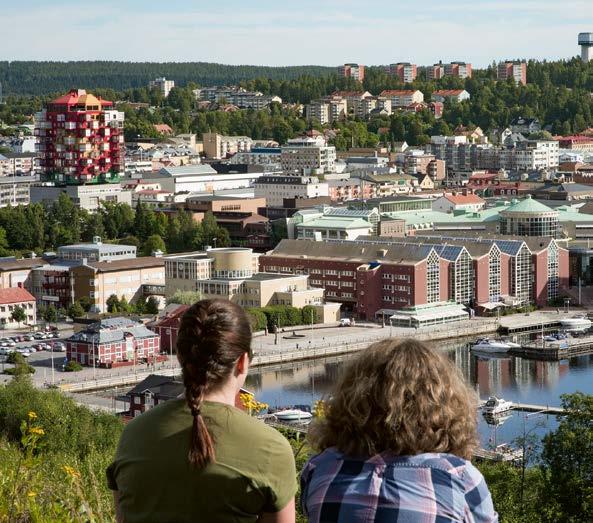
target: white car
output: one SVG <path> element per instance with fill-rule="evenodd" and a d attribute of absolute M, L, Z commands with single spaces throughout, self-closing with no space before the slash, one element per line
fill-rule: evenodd
<path fill-rule="evenodd" d="M 348 318 L 342 318 L 339 323 L 339 326 L 342 327 L 347 326 L 351 326 L 351 320 Z"/>

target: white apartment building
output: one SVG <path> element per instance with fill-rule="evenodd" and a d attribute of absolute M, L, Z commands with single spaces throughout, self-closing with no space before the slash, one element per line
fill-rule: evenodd
<path fill-rule="evenodd" d="M 311 102 L 305 106 L 305 116 L 308 121 L 316 120 L 322 125 L 324 125 L 331 122 L 330 117 L 330 112 L 329 103 L 325 101 L 321 100 L 316 100 Z"/>
<path fill-rule="evenodd" d="M 36 149 L 35 144 L 36 144 L 36 140 L 35 136 L 24 136 L 15 142 L 12 148 L 13 152 L 18 154 L 29 153 L 35 153 Z"/>
<path fill-rule="evenodd" d="M 313 138 L 309 137 L 301 137 L 288 140 L 286 145 L 281 147 L 281 158 L 280 158 L 282 169 L 287 173 L 310 174 L 335 172 L 336 150 L 334 146 L 328 146 L 322 137 Z"/>
<path fill-rule="evenodd" d="M 19 154 L 15 153 L 7 153 L 4 155 L 0 154 L 0 177 L 7 176 L 30 176 L 34 173 L 36 153 L 23 153 Z"/>
<path fill-rule="evenodd" d="M 260 110 L 269 106 L 272 102 L 282 103 L 282 99 L 278 96 L 272 95 L 265 95 L 261 92 L 257 91 L 248 91 L 242 88 L 234 86 L 228 87 L 215 86 L 213 87 L 206 87 L 192 91 L 197 99 L 208 101 L 212 103 L 219 103 L 223 101 L 227 103 L 232 104 L 242 109 L 251 109 Z"/>
<path fill-rule="evenodd" d="M 523 142 L 518 142 L 514 150 L 513 167 L 520 171 L 528 171 L 557 168 L 559 164 L 559 142 L 551 140 L 530 140 Z"/>
<path fill-rule="evenodd" d="M 360 118 L 367 118 L 376 110 L 384 110 L 388 115 L 392 114 L 392 102 L 390 98 L 379 96 L 374 97 L 366 97 L 356 102 L 354 106 L 354 115 Z"/>
<path fill-rule="evenodd" d="M 167 81 L 165 77 L 161 77 L 149 82 L 149 87 L 150 89 L 154 88 L 158 88 L 166 99 L 171 91 L 175 86 L 175 82 L 172 80 L 168 80 Z"/>
<path fill-rule="evenodd" d="M 276 175 L 272 176 L 263 176 L 254 182 L 254 196 L 257 198 L 266 198 L 267 206 L 282 206 L 285 198 L 310 198 L 322 196 L 329 196 L 329 186 L 327 182 L 320 182 L 318 178 L 314 176 L 291 176 Z"/>
<path fill-rule="evenodd" d="M 380 97 L 389 99 L 391 102 L 392 109 L 408 107 L 410 105 L 414 103 L 424 103 L 424 96 L 422 92 L 418 90 L 385 90 L 380 93 Z"/>
<path fill-rule="evenodd" d="M 346 102 L 346 112 L 349 114 L 354 112 L 356 104 L 365 98 L 368 98 L 373 96 L 370 92 L 366 91 L 336 91 L 332 93 L 331 97 L 335 99 L 344 99 Z"/>
<path fill-rule="evenodd" d="M 305 106 L 305 116 L 309 121 L 314 120 L 318 120 L 322 125 L 335 122 L 333 121 L 344 119 L 348 113 L 348 100 L 345 98 L 340 96 L 332 95 L 318 100 L 314 100 Z"/>
<path fill-rule="evenodd" d="M 229 159 L 229 164 L 237 164 L 258 165 L 263 166 L 265 171 L 281 171 L 281 166 L 280 161 L 281 151 L 280 147 L 253 147 L 249 152 L 239 152 Z"/>

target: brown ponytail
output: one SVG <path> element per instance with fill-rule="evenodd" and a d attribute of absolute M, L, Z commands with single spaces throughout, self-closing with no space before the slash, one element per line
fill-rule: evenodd
<path fill-rule="evenodd" d="M 182 370 L 182 374 L 185 387 L 185 397 L 193 418 L 188 458 L 191 464 L 198 468 L 202 468 L 215 461 L 214 443 L 201 412 L 202 405 L 205 394 L 221 385 L 231 374 L 238 359 L 246 352 L 251 359 L 251 333 L 250 324 L 243 309 L 229 301 L 217 299 L 215 300 L 201 300 L 190 307 L 182 317 L 177 340 L 177 354 Z"/>

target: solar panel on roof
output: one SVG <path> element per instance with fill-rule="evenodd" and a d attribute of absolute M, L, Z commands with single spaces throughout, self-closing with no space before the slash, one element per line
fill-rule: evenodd
<path fill-rule="evenodd" d="M 496 240 L 495 242 L 498 246 L 502 252 L 512 255 L 516 255 L 520 250 L 523 243 L 519 241 L 513 240 Z"/>

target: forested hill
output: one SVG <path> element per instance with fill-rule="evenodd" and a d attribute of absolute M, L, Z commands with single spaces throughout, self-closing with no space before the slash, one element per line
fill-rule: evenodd
<path fill-rule="evenodd" d="M 274 80 L 291 80 L 303 75 L 325 75 L 335 72 L 335 68 L 314 65 L 278 67 L 242 65 L 227 65 L 203 62 L 178 63 L 172 62 L 161 63 L 143 62 L 86 61 L 57 62 L 43 61 L 2 61 L 0 65 L 0 79 L 4 94 L 43 95 L 49 93 L 62 92 L 74 87 L 91 89 L 104 88 L 119 90 L 146 86 L 150 80 L 164 76 L 175 81 L 176 85 L 183 86 L 190 82 L 194 82 L 201 86 L 236 84 L 243 80 L 248 80 L 262 77 Z"/>

